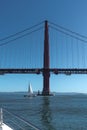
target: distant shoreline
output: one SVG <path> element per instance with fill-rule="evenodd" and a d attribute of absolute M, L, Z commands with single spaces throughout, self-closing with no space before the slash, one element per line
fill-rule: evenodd
<path fill-rule="evenodd" d="M 87 95 L 87 93 L 74 92 L 51 92 L 54 93 L 56 95 Z M 24 91 L 16 91 L 18 92 L 14 91 L 16 92 L 0 92 L 0 94 L 3 93 L 13 93 L 16 94 L 14 93 L 21 94 L 26 94 L 28 92 Z M 37 94 L 36 90 L 34 93 Z"/>

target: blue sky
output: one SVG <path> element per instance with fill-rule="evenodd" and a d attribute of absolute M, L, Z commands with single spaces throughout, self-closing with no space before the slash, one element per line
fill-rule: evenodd
<path fill-rule="evenodd" d="M 87 0 L 0 0 L 0 37 L 2 38 L 8 36 L 28 27 L 30 27 L 46 19 L 60 25 L 73 31 L 87 36 Z M 43 85 L 42 80 L 43 82 L 43 78 L 42 75 L 33 75 L 27 74 L 25 75 L 21 74 L 15 75 L 7 74 L 9 75 L 0 76 L 0 91 L 27 91 L 27 88 L 30 81 L 33 87 L 33 90 L 37 91 L 38 89 L 41 91 L 42 91 Z M 69 76 L 63 75 L 51 75 L 50 80 L 50 89 L 51 91 L 62 92 L 82 92 L 87 93 L 87 75 L 73 75 Z"/>

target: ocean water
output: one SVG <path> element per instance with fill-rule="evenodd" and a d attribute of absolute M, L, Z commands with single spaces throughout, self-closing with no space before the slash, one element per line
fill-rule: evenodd
<path fill-rule="evenodd" d="M 13 128 L 15 129 L 13 130 L 34 130 L 34 129 L 28 126 L 27 122 L 28 123 L 31 123 L 37 127 L 41 130 L 87 130 L 87 95 L 85 94 L 60 94 L 53 96 L 45 96 L 47 97 L 40 96 L 29 98 L 22 96 L 25 94 L 21 93 L 0 93 L 0 107 L 2 107 L 3 108 L 4 120 L 5 123 Z M 18 117 L 19 117 L 26 121 L 27 123 L 25 123 L 17 118 Z"/>

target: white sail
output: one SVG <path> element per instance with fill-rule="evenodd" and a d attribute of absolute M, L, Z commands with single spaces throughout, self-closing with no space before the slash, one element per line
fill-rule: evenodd
<path fill-rule="evenodd" d="M 33 93 L 33 90 L 31 84 L 29 84 L 28 88 L 28 92 L 25 96 L 24 94 L 24 97 L 35 97 L 37 95 Z"/>
<path fill-rule="evenodd" d="M 33 94 L 33 90 L 31 84 L 29 84 L 28 92 L 29 94 Z"/>

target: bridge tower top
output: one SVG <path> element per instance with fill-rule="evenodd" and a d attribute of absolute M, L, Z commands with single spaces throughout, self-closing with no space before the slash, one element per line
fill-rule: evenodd
<path fill-rule="evenodd" d="M 49 68 L 49 40 L 48 27 L 48 22 L 49 21 L 45 20 L 45 26 L 44 39 L 44 66 L 45 70 L 47 68 Z"/>

